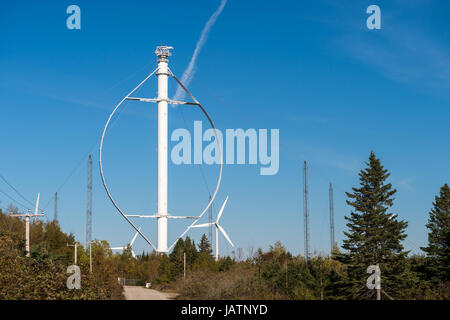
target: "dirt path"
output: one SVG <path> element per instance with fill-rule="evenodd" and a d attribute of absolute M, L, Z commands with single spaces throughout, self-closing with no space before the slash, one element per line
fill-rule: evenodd
<path fill-rule="evenodd" d="M 128 300 L 170 300 L 172 299 L 177 295 L 173 293 L 166 293 L 160 292 L 156 290 L 150 289 L 144 288 L 146 287 L 134 286 L 124 286 L 124 291 L 125 299 Z"/>

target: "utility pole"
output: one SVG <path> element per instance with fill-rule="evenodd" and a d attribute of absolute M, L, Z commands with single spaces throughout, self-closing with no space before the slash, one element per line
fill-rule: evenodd
<path fill-rule="evenodd" d="M 92 242 L 89 242 L 89 247 L 90 263 L 90 273 L 92 273 Z"/>
<path fill-rule="evenodd" d="M 54 203 L 54 221 L 57 222 L 58 220 L 58 194 L 59 193 L 55 192 Z"/>
<path fill-rule="evenodd" d="M 332 183 L 330 183 L 329 190 L 329 196 L 330 216 L 330 235 L 331 247 L 331 251 L 333 250 L 335 243 L 334 224 L 334 207 L 333 192 L 333 188 Z"/>
<path fill-rule="evenodd" d="M 184 272 L 184 280 L 186 277 L 186 252 L 184 252 L 183 254 L 184 266 L 184 270 L 183 268 Z"/>
<path fill-rule="evenodd" d="M 25 216 L 26 226 L 26 256 L 29 257 L 30 257 L 30 223 L 30 217 L 29 212 L 26 213 L 29 213 Z"/>
<path fill-rule="evenodd" d="M 376 289 L 377 295 L 376 294 L 377 300 L 381 300 L 381 270 L 379 266 L 379 263 L 376 264 L 378 270 L 380 271 L 380 276 L 379 274 L 380 279 L 379 280 L 379 285 Z M 379 241 L 377 246 L 380 253 L 381 250 L 381 244 Z"/>
<path fill-rule="evenodd" d="M 71 246 L 74 247 L 74 264 L 77 265 L 77 248 L 80 244 L 79 245 L 76 241 L 74 244 L 67 244 L 67 246 Z"/>
<path fill-rule="evenodd" d="M 92 242 L 94 241 L 90 241 L 89 244 L 89 259 L 90 269 L 90 273 L 92 273 L 93 272 L 92 267 Z"/>
<path fill-rule="evenodd" d="M 25 217 L 26 228 L 25 232 L 26 244 L 26 256 L 30 258 L 30 217 L 34 217 L 35 221 L 37 216 L 44 216 L 43 212 L 40 214 L 36 213 L 38 212 L 39 202 L 39 194 L 40 196 L 39 192 L 38 195 L 35 208 L 35 212 L 32 216 L 29 210 L 28 210 L 26 214 L 12 214 L 9 216 L 16 217 Z"/>
<path fill-rule="evenodd" d="M 307 173 L 307 163 L 308 162 L 304 161 L 304 212 L 304 229 L 305 257 L 308 262 L 310 258 L 309 247 L 309 223 L 308 202 L 308 194 Z"/>
<path fill-rule="evenodd" d="M 88 162 L 87 186 L 87 199 L 86 220 L 86 245 L 89 244 L 92 239 L 92 157 L 93 156 L 89 155 Z"/>

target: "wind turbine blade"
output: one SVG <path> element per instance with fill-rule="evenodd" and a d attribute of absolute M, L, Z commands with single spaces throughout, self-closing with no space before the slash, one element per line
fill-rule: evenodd
<path fill-rule="evenodd" d="M 131 250 L 132 256 L 132 257 L 136 259 L 136 256 L 133 250 Z"/>
<path fill-rule="evenodd" d="M 192 228 L 207 227 L 212 225 L 215 223 L 204 223 L 206 224 L 193 225 Z"/>
<path fill-rule="evenodd" d="M 126 248 L 124 247 L 113 247 L 109 249 L 113 250 L 123 250 Z"/>
<path fill-rule="evenodd" d="M 223 228 L 218 224 L 216 224 L 217 227 L 228 241 L 234 248 L 234 245 L 231 240 L 228 236 Z"/>
<path fill-rule="evenodd" d="M 227 196 L 218 214 L 218 216 L 216 222 L 218 222 L 219 221 L 225 207 L 228 200 L 228 196 Z"/>
<path fill-rule="evenodd" d="M 39 202 L 40 196 L 40 192 L 39 191 L 37 198 L 35 208 L 35 214 L 36 216 L 38 212 Z"/>
<path fill-rule="evenodd" d="M 140 232 L 136 232 L 136 233 L 132 239 L 130 243 L 130 246 L 132 246 L 137 237 L 139 233 Z M 138 230 L 140 231 L 141 227 L 140 226 Z"/>

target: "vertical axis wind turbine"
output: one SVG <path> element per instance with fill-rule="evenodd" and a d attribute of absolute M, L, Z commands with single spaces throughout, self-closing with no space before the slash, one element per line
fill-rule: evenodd
<path fill-rule="evenodd" d="M 222 175 L 223 164 L 220 160 L 220 168 L 215 190 L 208 204 L 198 216 L 174 216 L 168 213 L 168 114 L 168 104 L 194 106 L 198 106 L 206 117 L 214 132 L 219 151 L 219 159 L 222 159 L 222 150 L 219 137 L 216 129 L 210 117 L 204 108 L 172 72 L 168 66 L 168 58 L 171 54 L 172 47 L 166 46 L 157 46 L 155 53 L 157 57 L 158 67 L 151 73 L 135 88 L 126 96 L 116 106 L 110 115 L 103 130 L 99 150 L 99 167 L 103 185 L 108 196 L 114 206 L 121 215 L 154 250 L 159 253 L 166 253 L 172 249 L 176 242 L 188 232 L 205 213 L 211 205 L 214 200 L 219 189 Z M 112 118 L 122 103 L 127 100 L 157 103 L 158 109 L 158 150 L 157 205 L 157 213 L 152 215 L 132 215 L 124 213 L 113 198 L 107 186 L 103 171 L 102 158 L 103 143 L 106 132 Z M 157 247 L 142 233 L 129 218 L 157 218 Z M 185 219 L 195 219 L 180 236 L 168 247 L 168 218 Z M 152 99 L 148 98 L 132 97 L 131 95 L 139 88 L 156 72 L 158 87 L 158 97 Z M 170 75 L 194 102 L 187 102 L 171 100 L 168 96 L 168 79 Z"/>
<path fill-rule="evenodd" d="M 217 219 L 215 222 L 211 222 L 192 226 L 192 228 L 210 227 L 214 225 L 216 227 L 215 230 L 215 247 L 216 245 L 215 252 L 215 260 L 218 261 L 219 259 L 219 252 L 218 237 L 218 233 L 219 229 L 220 231 L 230 244 L 234 247 L 234 245 L 229 237 L 226 233 L 222 226 L 219 225 L 219 221 L 222 215 L 224 209 L 228 200 L 228 196 L 227 196 L 218 214 Z"/>

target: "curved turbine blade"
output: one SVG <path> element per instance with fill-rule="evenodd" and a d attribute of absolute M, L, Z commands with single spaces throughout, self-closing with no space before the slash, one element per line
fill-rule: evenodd
<path fill-rule="evenodd" d="M 217 224 L 218 222 L 219 221 L 225 207 L 228 200 L 228 196 L 227 196 L 218 214 L 218 216 L 216 222 Z"/>
<path fill-rule="evenodd" d="M 207 227 L 212 225 L 215 223 L 204 223 L 206 224 L 193 225 L 192 228 Z"/>
<path fill-rule="evenodd" d="M 228 236 L 223 228 L 218 224 L 216 224 L 216 227 L 221 231 L 224 236 L 233 247 L 234 247 L 234 245 L 231 240 Z"/>

